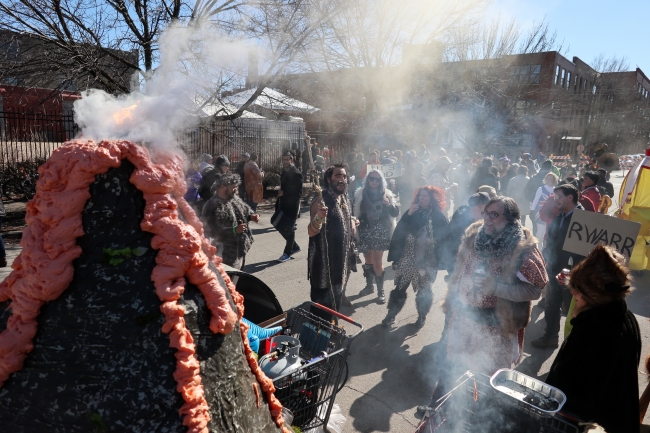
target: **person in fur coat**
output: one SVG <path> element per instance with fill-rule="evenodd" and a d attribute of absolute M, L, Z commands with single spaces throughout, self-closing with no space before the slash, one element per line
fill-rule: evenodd
<path fill-rule="evenodd" d="M 389 249 L 391 240 L 396 224 L 396 218 L 399 214 L 399 209 L 395 203 L 395 199 L 392 193 L 387 187 L 386 181 L 382 173 L 377 170 L 371 170 L 365 177 L 364 185 L 356 190 L 354 197 L 354 214 L 360 222 L 358 233 L 359 237 L 359 251 L 363 253 L 365 261 L 363 268 L 363 273 L 366 280 L 366 285 L 360 294 L 373 294 L 373 283 L 376 282 L 379 303 L 385 303 L 384 289 L 383 285 L 384 281 L 383 254 Z"/>
<path fill-rule="evenodd" d="M 524 330 L 530 320 L 531 301 L 540 298 L 542 289 L 548 282 L 544 260 L 536 245 L 537 241 L 530 231 L 521 225 L 519 208 L 513 199 L 499 196 L 490 200 L 482 214 L 484 220 L 472 224 L 467 230 L 460 247 L 454 272 L 450 278 L 448 291 L 444 306 L 446 314 L 450 314 L 446 354 L 449 361 L 454 365 L 491 375 L 500 368 L 510 368 L 520 362 L 523 354 Z"/>
<path fill-rule="evenodd" d="M 213 186 L 213 195 L 203 208 L 202 213 L 202 219 L 205 229 L 205 235 L 217 249 L 217 255 L 221 257 L 225 264 L 238 269 L 242 269 L 245 263 L 245 256 L 253 242 L 252 232 L 248 226 L 249 221 L 259 222 L 259 215 L 254 213 L 250 207 L 237 195 L 238 185 L 241 179 L 237 174 L 225 173 L 218 177 Z"/>

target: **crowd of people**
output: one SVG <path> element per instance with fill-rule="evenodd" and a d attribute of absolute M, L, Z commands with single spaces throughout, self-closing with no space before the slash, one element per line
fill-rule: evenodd
<path fill-rule="evenodd" d="M 321 191 L 312 199 L 309 209 L 307 264 L 311 300 L 338 310 L 348 302 L 345 295 L 349 276 L 360 265 L 366 282 L 360 295 L 376 294 L 378 303 L 386 303 L 384 254 L 394 270 L 394 288 L 390 291 L 383 326 L 391 327 L 405 304 L 409 285 L 414 289 L 418 329 L 424 326 L 433 302 L 432 286 L 440 271 L 447 271 L 444 279 L 448 287 L 444 302 L 445 326 L 441 342 L 445 359 L 438 366 L 439 379 L 430 404 L 450 390 L 454 379 L 467 369 L 490 374 L 501 368 L 511 368 L 522 360 L 526 326 L 530 321 L 533 300 L 544 309 L 545 335 L 530 342 L 535 349 L 555 348 L 565 339 L 546 380 L 567 394 L 566 409 L 586 421 L 598 422 L 609 432 L 637 432 L 643 415 L 638 398 L 637 371 L 641 354 L 639 327 L 624 300 L 631 290 L 631 278 L 623 257 L 611 247 L 598 246 L 586 257 L 564 251 L 562 246 L 575 209 L 605 213 L 615 191 L 605 170 L 562 170 L 543 155 L 520 154 L 513 160 L 501 155 L 448 155 L 442 147 L 431 151 L 423 146 L 415 150 L 388 151 L 370 150 L 368 158 L 355 151 L 333 166 L 295 165 L 296 155 L 290 150 L 283 152 L 281 182 L 272 223 L 287 242 L 279 262 L 285 262 L 301 251 L 295 235 L 305 180 L 320 177 Z M 201 162 L 188 173 L 188 200 L 193 201 L 206 226 L 206 233 L 225 263 L 241 270 L 253 239 L 248 223 L 260 221 L 255 209 L 263 197 L 263 174 L 256 155 L 245 155 L 233 174 L 228 157 L 204 155 Z M 402 176 L 387 180 L 382 171 L 367 167 L 400 163 Z M 566 335 L 560 331 L 561 315 L 570 309 L 572 330 Z M 529 217 L 532 230 L 525 227 Z"/>

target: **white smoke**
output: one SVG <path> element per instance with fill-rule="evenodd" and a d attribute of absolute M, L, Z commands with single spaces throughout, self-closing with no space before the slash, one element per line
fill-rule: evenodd
<path fill-rule="evenodd" d="M 210 23 L 194 23 L 190 25 L 179 24 L 170 26 L 159 38 L 160 64 L 142 85 L 141 90 L 125 95 L 114 96 L 96 88 L 83 91 L 82 98 L 74 102 L 75 120 L 81 128 L 83 137 L 96 140 L 107 139 L 126 139 L 159 147 L 176 147 L 175 134 L 197 125 L 201 116 L 199 102 L 214 100 L 223 89 L 240 84 L 245 72 L 247 48 L 242 43 L 223 37 Z M 118 118 L 124 119 L 119 123 Z"/>

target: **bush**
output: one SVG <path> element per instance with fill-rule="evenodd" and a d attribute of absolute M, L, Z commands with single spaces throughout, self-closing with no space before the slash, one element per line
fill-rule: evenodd
<path fill-rule="evenodd" d="M 266 173 L 264 177 L 263 182 L 264 188 L 280 186 L 281 179 L 279 174 L 273 173 Z"/>

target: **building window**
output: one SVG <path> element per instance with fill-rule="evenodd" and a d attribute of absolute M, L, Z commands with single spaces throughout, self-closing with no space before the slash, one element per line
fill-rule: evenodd
<path fill-rule="evenodd" d="M 575 94 L 578 90 L 579 76 L 576 74 L 574 77 L 574 92 Z"/>
<path fill-rule="evenodd" d="M 556 65 L 555 75 L 554 80 L 554 84 L 557 85 L 559 84 L 560 70 L 561 69 L 559 65 Z"/>
<path fill-rule="evenodd" d="M 561 73 L 559 86 L 562 87 L 564 87 L 565 83 L 566 70 L 562 68 Z"/>
<path fill-rule="evenodd" d="M 534 109 L 537 105 L 537 100 L 532 99 L 529 99 L 525 100 L 518 100 L 516 104 L 516 110 L 519 111 L 528 111 Z"/>
<path fill-rule="evenodd" d="M 511 77 L 514 82 L 527 83 L 535 84 L 539 84 L 540 81 L 541 65 L 523 65 L 519 66 L 511 66 Z"/>
<path fill-rule="evenodd" d="M 566 78 L 566 88 L 569 89 L 571 84 L 571 72 L 567 71 Z"/>

